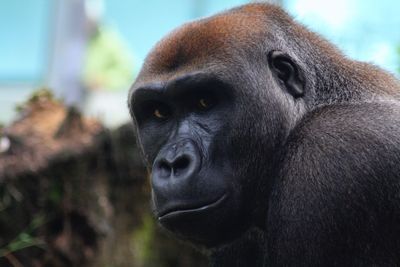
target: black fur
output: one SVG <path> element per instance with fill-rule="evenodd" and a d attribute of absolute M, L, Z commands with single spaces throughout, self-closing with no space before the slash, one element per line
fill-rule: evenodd
<path fill-rule="evenodd" d="M 152 178 L 154 211 L 162 226 L 181 238 L 207 249 L 214 267 L 252 266 L 400 266 L 400 83 L 391 75 L 372 65 L 350 60 L 328 42 L 297 23 L 278 7 L 266 4 L 250 4 L 201 20 L 184 25 L 159 42 L 149 55 L 131 91 L 129 104 L 138 132 L 145 159 L 152 170 Z"/>

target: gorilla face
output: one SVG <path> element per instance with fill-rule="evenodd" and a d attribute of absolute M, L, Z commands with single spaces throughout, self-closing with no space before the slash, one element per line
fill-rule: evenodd
<path fill-rule="evenodd" d="M 276 149 L 288 133 L 291 123 L 289 119 L 295 110 L 293 99 L 302 94 L 302 83 L 298 67 L 291 58 L 280 52 L 271 52 L 260 51 L 258 56 L 254 59 L 254 52 L 243 55 L 237 47 L 231 47 L 230 42 L 222 42 L 217 35 L 208 32 L 216 26 L 204 27 L 203 22 L 195 25 L 190 24 L 175 32 L 160 42 L 150 54 L 138 78 L 132 88 L 129 104 L 138 132 L 138 137 L 146 160 L 151 170 L 152 197 L 155 216 L 164 227 L 182 238 L 207 247 L 214 247 L 225 243 L 237 237 L 254 223 L 261 210 L 256 201 L 258 195 L 266 190 L 268 183 Z M 260 200 L 265 210 L 267 198 Z"/>
<path fill-rule="evenodd" d="M 244 228 L 245 221 L 244 216 L 248 211 L 242 209 L 241 205 L 243 197 L 238 182 L 244 180 L 231 164 L 230 154 L 234 148 L 228 149 L 232 123 L 230 119 L 235 112 L 235 97 L 230 85 L 219 79 L 203 73 L 188 74 L 163 84 L 148 84 L 144 87 L 138 88 L 132 96 L 133 112 L 139 132 L 139 138 L 146 158 L 151 166 L 152 171 L 151 178 L 154 211 L 156 216 L 164 227 L 184 238 L 208 246 L 212 246 L 221 241 L 232 238 L 231 233 L 236 232 L 238 228 Z"/>

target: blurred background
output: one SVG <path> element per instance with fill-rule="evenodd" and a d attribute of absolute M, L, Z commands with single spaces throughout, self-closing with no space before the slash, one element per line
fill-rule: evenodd
<path fill-rule="evenodd" d="M 146 175 L 135 141 L 127 110 L 127 93 L 150 49 L 162 36 L 183 23 L 253 1 L 243 0 L 117 0 L 14 0 L 0 2 L 0 266 L 134 266 L 206 266 L 206 261 L 200 253 L 189 246 L 173 241 L 155 226 L 148 204 L 149 192 Z M 400 73 L 400 1 L 394 0 L 276 0 L 268 1 L 282 6 L 299 21 L 337 45 L 345 54 L 354 59 L 372 62 L 399 77 Z"/>
<path fill-rule="evenodd" d="M 36 88 L 44 86 L 48 87 L 69 104 L 77 105 L 87 114 L 93 115 L 114 126 L 127 120 L 126 99 L 127 90 L 137 74 L 146 55 L 156 41 L 174 28 L 187 21 L 206 16 L 233 6 L 250 2 L 246 0 L 175 0 L 171 1 L 153 0 L 144 1 L 134 0 L 32 0 L 28 1 L 15 0 L 0 2 L 0 34 L 1 38 L 0 61 L 0 122 L 7 123 L 15 117 L 14 104 L 24 99 Z M 400 2 L 395 0 L 382 0 L 378 2 L 371 0 L 277 0 L 272 1 L 283 6 L 299 21 L 304 23 L 336 44 L 349 56 L 356 59 L 372 62 L 396 74 L 399 74 L 400 18 L 398 14 Z"/>

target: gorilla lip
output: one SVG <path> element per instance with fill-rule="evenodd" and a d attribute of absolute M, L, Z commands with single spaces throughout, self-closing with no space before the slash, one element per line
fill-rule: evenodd
<path fill-rule="evenodd" d="M 198 207 L 185 208 L 181 209 L 180 207 L 174 207 L 169 209 L 164 212 L 163 212 L 158 216 L 158 220 L 164 219 L 164 218 L 168 217 L 175 216 L 192 213 L 196 213 L 200 212 L 214 208 L 218 206 L 227 198 L 227 194 L 224 194 L 216 200 L 208 204 L 202 205 Z"/>

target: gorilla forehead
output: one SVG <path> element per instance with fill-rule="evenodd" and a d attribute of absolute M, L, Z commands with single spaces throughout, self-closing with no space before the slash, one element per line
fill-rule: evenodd
<path fill-rule="evenodd" d="M 261 44 L 268 33 L 268 20 L 274 17 L 285 18 L 283 11 L 271 5 L 257 4 L 253 4 L 230 10 L 205 19 L 203 19 L 188 23 L 175 30 L 157 44 L 150 53 L 143 68 L 139 79 L 143 81 L 148 76 L 154 80 L 155 75 L 163 75 L 173 73 L 177 76 L 182 68 L 186 72 L 193 66 L 199 67 L 214 63 L 219 60 L 227 62 L 227 59 L 236 57 L 240 55 L 240 51 L 249 51 L 249 46 L 253 46 Z"/>

